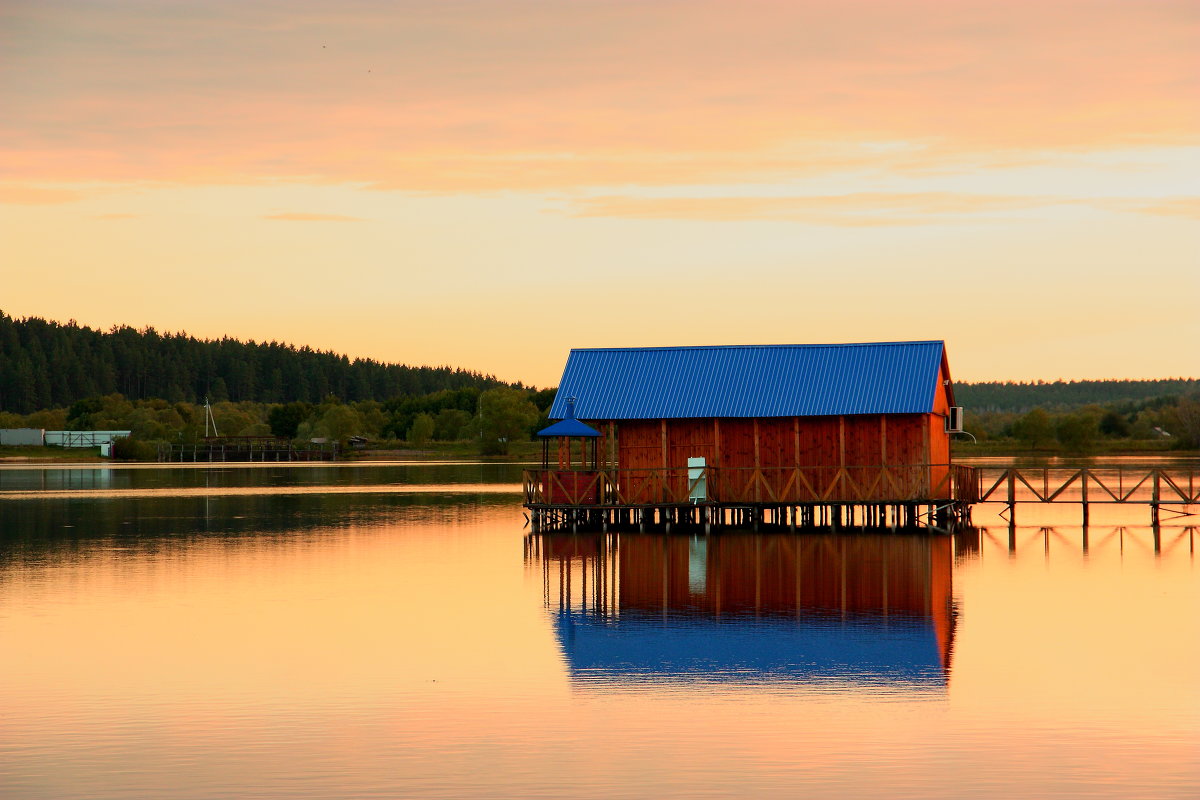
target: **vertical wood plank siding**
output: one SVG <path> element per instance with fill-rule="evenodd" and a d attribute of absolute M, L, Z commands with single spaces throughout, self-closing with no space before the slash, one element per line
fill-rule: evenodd
<path fill-rule="evenodd" d="M 926 464 L 949 465 L 949 438 L 941 415 L 913 415 L 799 418 L 696 420 L 616 421 L 602 426 L 601 430 L 615 429 L 616 464 L 608 460 L 605 466 L 628 470 L 663 470 L 664 464 L 676 493 L 684 490 L 688 457 L 703 457 L 711 467 L 742 468 L 735 478 L 749 485 L 758 468 L 760 482 L 768 488 L 761 500 L 780 495 L 789 477 L 781 469 L 793 467 L 876 467 Z M 932 486 L 944 479 L 949 467 L 938 467 L 931 471 Z M 822 474 L 821 492 L 836 478 L 834 469 Z M 880 499 L 887 499 L 886 487 L 880 486 Z M 727 473 L 723 478 L 733 480 L 735 473 Z M 611 452 L 605 443 L 600 452 Z M 856 478 L 871 478 L 856 472 Z"/>

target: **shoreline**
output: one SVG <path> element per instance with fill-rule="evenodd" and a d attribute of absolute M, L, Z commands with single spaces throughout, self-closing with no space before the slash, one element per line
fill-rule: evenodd
<path fill-rule="evenodd" d="M 343 457 L 333 461 L 223 462 L 172 462 L 116 460 L 101 457 L 97 447 L 70 451 L 55 447 L 24 447 L 0 448 L 0 469 L 29 468 L 161 467 L 166 468 L 203 468 L 213 466 L 290 467 L 415 465 L 426 464 L 505 464 L 538 465 L 541 455 L 539 442 L 511 443 L 512 452 L 506 455 L 481 455 L 476 452 L 474 443 L 451 442 L 422 447 L 378 448 L 345 451 Z M 1101 459 L 1127 460 L 1141 458 L 1200 459 L 1200 450 L 1171 448 L 1168 443 L 1157 441 L 1122 442 L 1118 441 L 1101 441 L 1085 450 L 1069 450 L 1061 447 L 1031 448 L 1018 446 L 1013 442 L 991 441 L 976 443 L 955 441 L 951 447 L 951 462 L 967 463 L 977 460 L 1005 459 L 1017 461 L 1055 463 L 1066 462 L 1094 462 Z"/>

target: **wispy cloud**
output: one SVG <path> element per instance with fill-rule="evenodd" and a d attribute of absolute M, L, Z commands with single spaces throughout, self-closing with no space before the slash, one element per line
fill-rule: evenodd
<path fill-rule="evenodd" d="M 71 190 L 45 188 L 34 186 L 12 185 L 0 185 L 0 204 L 27 205 L 53 205 L 73 202 L 81 199 L 81 193 Z"/>
<path fill-rule="evenodd" d="M 214 1 L 180 8 L 132 3 L 15 6 L 12 25 L 25 32 L 5 54 L 12 76 L 0 89 L 0 162 L 9 175 L 32 181 L 173 181 L 210 184 L 298 179 L 319 183 L 362 183 L 413 191 L 446 192 L 754 180 L 758 175 L 804 175 L 839 163 L 830 143 L 893 141 L 920 144 L 917 154 L 859 153 L 853 158 L 888 170 L 1020 160 L 1036 153 L 1200 142 L 1194 43 L 1200 34 L 1200 12 L 1194 0 L 1130 3 L 1048 0 L 1033 6 L 979 0 L 811 3 L 744 2 L 496 3 L 361 2 L 345 13 L 313 0 L 295 0 L 283 15 L 274 5 Z"/>
<path fill-rule="evenodd" d="M 1159 201 L 1141 202 L 1127 202 L 1122 210 L 1129 210 L 1152 215 L 1171 217 L 1180 217 L 1200 220 L 1200 197 L 1180 197 L 1176 198 L 1167 198 Z"/>
<path fill-rule="evenodd" d="M 1150 214 L 1175 217 L 1200 218 L 1200 199 L 1191 197 L 1158 199 L 1098 198 L 1016 195 L 993 195 L 946 192 L 879 193 L 867 192 L 837 195 L 772 197 L 739 196 L 729 197 L 681 197 L 599 196 L 573 199 L 567 209 L 568 214 L 578 217 L 613 217 L 655 220 L 665 219 L 722 222 L 783 220 L 834 226 L 871 227 L 943 223 L 982 214 L 1028 210 L 1059 206 L 1088 207 L 1103 211 Z"/>
<path fill-rule="evenodd" d="M 1062 204 L 1076 204 L 1076 200 L 1065 198 L 972 194 L 944 192 L 919 192 L 915 193 L 858 193 L 839 195 L 776 197 L 729 197 L 669 198 L 614 196 L 591 197 L 575 200 L 569 213 L 584 217 L 620 217 L 644 219 L 675 219 L 715 221 L 785 220 L 837 226 L 890 226 L 942 221 L 949 217 L 987 212 L 1020 210 Z"/>
<path fill-rule="evenodd" d="M 276 214 L 266 215 L 262 218 L 269 220 L 297 222 L 356 222 L 365 220 L 351 216 L 332 214 L 297 212 L 285 212 Z"/>

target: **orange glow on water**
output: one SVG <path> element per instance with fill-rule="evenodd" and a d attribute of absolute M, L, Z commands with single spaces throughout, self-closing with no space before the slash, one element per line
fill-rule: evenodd
<path fill-rule="evenodd" d="M 1053 508 L 1021 507 L 1022 525 L 1011 530 L 981 506 L 975 532 L 952 538 L 732 534 L 715 538 L 622 534 L 611 559 L 604 554 L 609 535 L 546 535 L 524 542 L 516 499 L 456 493 L 437 495 L 279 494 L 252 495 L 0 500 L 7 539 L 0 562 L 0 703 L 0 768 L 15 796 L 197 797 L 257 791 L 307 797 L 375 791 L 407 796 L 531 795 L 569 785 L 574 796 L 812 795 L 972 796 L 1185 795 L 1200 773 L 1193 742 L 1200 701 L 1192 676 L 1200 657 L 1196 625 L 1195 529 L 1182 525 L 1151 531 L 1121 509 L 1097 510 L 1085 545 L 1077 520 L 1042 515 Z M 731 671 L 717 681 L 687 671 L 610 669 L 602 681 L 575 666 L 559 625 L 559 563 L 570 568 L 570 608 L 606 618 L 659 648 L 654 619 L 667 604 L 669 636 L 715 622 L 748 643 L 795 627 L 797 654 L 818 638 L 841 647 L 839 658 L 879 658 L 846 672 L 803 661 L 778 674 Z M 869 633 L 902 643 L 910 630 L 935 643 L 932 683 L 898 679 L 886 662 L 912 653 L 871 649 Z M 867 651 L 837 644 L 844 634 L 868 643 Z M 652 625 L 628 628 L 648 612 Z M 145 526 L 129 535 L 126 520 Z"/>

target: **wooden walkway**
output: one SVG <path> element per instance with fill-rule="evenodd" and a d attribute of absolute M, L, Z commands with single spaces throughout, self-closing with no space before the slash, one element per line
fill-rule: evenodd
<path fill-rule="evenodd" d="M 535 530 L 673 529 L 731 527 L 748 529 L 829 526 L 836 528 L 896 528 L 921 527 L 945 531 L 970 522 L 970 509 L 974 503 L 1004 503 L 1007 507 L 1001 514 L 1013 521 L 1017 503 L 1072 503 L 1080 506 L 1085 526 L 1092 504 L 1142 505 L 1150 509 L 1152 523 L 1157 524 L 1161 513 L 1189 516 L 1200 502 L 1200 469 L 1136 467 L 1030 468 L 998 468 L 929 464 L 908 466 L 661 469 L 627 470 L 525 470 L 523 480 L 525 503 Z"/>
<path fill-rule="evenodd" d="M 1186 507 L 1200 504 L 1200 470 L 1151 468 L 1099 467 L 1071 469 L 1053 468 L 1014 468 L 999 469 L 977 468 L 976 475 L 980 482 L 976 492 L 977 502 L 995 502 L 1007 504 L 1008 520 L 1014 519 L 1016 503 L 1075 503 L 1081 506 L 1084 524 L 1087 524 L 1090 504 L 1148 505 L 1150 509 L 1152 522 L 1157 523 L 1162 510 L 1182 515 L 1190 514 Z M 1163 506 L 1183 506 L 1178 510 Z"/>

